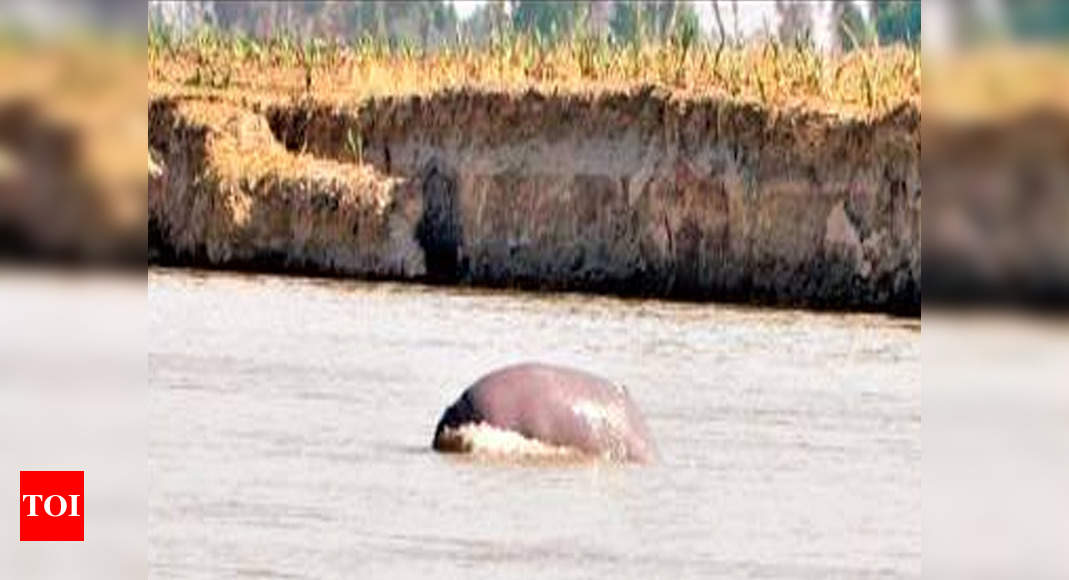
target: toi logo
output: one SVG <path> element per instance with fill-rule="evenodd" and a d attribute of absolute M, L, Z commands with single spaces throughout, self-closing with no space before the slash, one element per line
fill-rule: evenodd
<path fill-rule="evenodd" d="M 84 471 L 20 471 L 20 541 L 84 541 Z"/>

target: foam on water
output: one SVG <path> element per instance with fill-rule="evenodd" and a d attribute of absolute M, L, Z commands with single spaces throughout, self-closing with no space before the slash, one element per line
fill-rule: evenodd
<path fill-rule="evenodd" d="M 459 446 L 473 457 L 481 459 L 526 460 L 542 461 L 541 460 L 572 462 L 593 460 L 598 458 L 573 447 L 553 445 L 524 436 L 518 432 L 499 428 L 483 422 L 463 425 L 452 430 L 451 435 L 459 439 Z"/>

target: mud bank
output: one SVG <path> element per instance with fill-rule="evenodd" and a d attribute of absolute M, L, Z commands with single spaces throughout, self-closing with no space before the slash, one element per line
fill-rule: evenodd
<path fill-rule="evenodd" d="M 424 274 L 423 253 L 412 236 L 411 223 L 419 218 L 422 208 L 410 181 L 385 176 L 371 168 L 292 154 L 276 141 L 263 117 L 237 107 L 218 103 L 169 101 L 150 104 L 150 148 L 148 208 L 149 261 L 159 263 L 319 272 L 343 275 L 409 278 Z"/>
<path fill-rule="evenodd" d="M 156 263 L 230 267 L 581 291 L 920 313 L 920 113 L 909 103 L 878 119 L 864 120 L 802 110 L 771 111 L 752 104 L 673 96 L 654 88 L 633 91 L 561 94 L 462 91 L 369 100 L 348 109 L 310 102 L 251 104 L 173 97 L 153 97 L 149 112 L 150 166 L 150 254 Z"/>

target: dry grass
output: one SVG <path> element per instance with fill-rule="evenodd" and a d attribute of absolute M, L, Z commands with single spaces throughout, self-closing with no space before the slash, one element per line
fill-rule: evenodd
<path fill-rule="evenodd" d="M 623 88 L 646 84 L 660 85 L 678 95 L 714 95 L 776 107 L 797 106 L 863 115 L 883 113 L 907 101 L 920 101 L 921 69 L 919 52 L 903 47 L 862 49 L 839 55 L 827 55 L 806 46 L 788 46 L 773 42 L 739 47 L 710 45 L 679 37 L 664 45 L 618 46 L 601 38 L 578 36 L 568 43 L 549 45 L 529 36 L 515 35 L 484 48 L 447 48 L 429 54 L 410 47 L 392 47 L 367 39 L 348 46 L 315 41 L 300 45 L 285 37 L 265 42 L 207 31 L 183 42 L 174 42 L 155 33 L 149 37 L 149 93 L 190 92 L 281 97 L 310 96 L 327 101 L 343 103 L 381 95 L 418 94 L 453 88 L 472 87 L 495 90 L 538 89 L 546 91 L 578 91 Z"/>

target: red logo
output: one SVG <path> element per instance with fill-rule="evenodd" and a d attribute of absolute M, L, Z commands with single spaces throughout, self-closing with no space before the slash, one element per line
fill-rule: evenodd
<path fill-rule="evenodd" d="M 84 541 L 84 471 L 20 471 L 20 541 Z"/>

